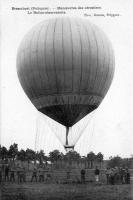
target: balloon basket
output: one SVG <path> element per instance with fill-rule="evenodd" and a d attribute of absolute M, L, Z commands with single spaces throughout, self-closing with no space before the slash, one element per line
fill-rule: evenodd
<path fill-rule="evenodd" d="M 74 146 L 66 145 L 64 145 L 64 147 L 66 151 L 66 152 L 73 151 L 74 151 Z"/>

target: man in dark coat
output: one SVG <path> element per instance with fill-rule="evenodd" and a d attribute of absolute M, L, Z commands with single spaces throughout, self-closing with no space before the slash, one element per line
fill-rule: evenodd
<path fill-rule="evenodd" d="M 81 183 L 85 183 L 85 173 L 86 173 L 85 169 L 81 169 Z"/>
<path fill-rule="evenodd" d="M 10 168 L 9 170 L 9 165 L 6 165 L 5 168 L 5 181 L 9 181 L 9 172 Z"/>
<path fill-rule="evenodd" d="M 35 167 L 32 174 L 31 183 L 33 180 L 34 179 L 35 179 L 37 183 L 37 169 Z"/>
<path fill-rule="evenodd" d="M 96 168 L 94 172 L 95 174 L 95 178 L 97 184 L 99 181 L 100 170 L 99 170 L 97 166 L 96 167 Z"/>

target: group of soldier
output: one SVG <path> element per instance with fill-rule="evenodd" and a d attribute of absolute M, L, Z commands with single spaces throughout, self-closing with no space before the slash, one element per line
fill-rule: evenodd
<path fill-rule="evenodd" d="M 130 173 L 128 168 L 127 167 L 125 168 L 119 167 L 121 168 L 115 167 L 113 168 L 107 168 L 106 172 L 107 184 L 112 184 L 110 185 L 119 184 L 130 184 Z"/>
<path fill-rule="evenodd" d="M 117 167 L 113 168 L 107 168 L 106 170 L 106 174 L 107 184 L 113 184 L 111 185 L 118 184 L 130 184 L 130 174 L 128 168 L 120 168 Z M 26 182 L 26 178 L 27 174 L 26 169 L 23 167 L 18 167 L 15 169 L 10 168 L 7 164 L 4 168 L 4 172 L 0 167 L 0 182 L 1 184 L 2 180 L 6 182 L 10 181 L 11 182 L 17 182 L 19 183 Z M 36 182 L 43 182 L 49 180 L 51 180 L 51 174 L 47 171 L 49 170 L 45 170 L 42 168 L 38 168 L 38 170 L 35 166 L 33 170 L 32 169 L 32 174 L 30 178 L 27 179 L 31 182 L 35 181 Z M 97 166 L 96 169 L 94 170 L 95 180 L 97 184 L 99 181 L 100 170 L 99 170 Z M 86 174 L 86 170 L 85 169 L 81 169 L 80 174 L 81 172 L 81 183 L 85 183 L 86 182 L 85 178 Z M 69 169 L 66 178 L 69 179 L 70 179 L 71 174 Z"/>
<path fill-rule="evenodd" d="M 16 170 L 13 169 L 8 166 L 10 165 L 6 165 L 4 168 L 4 173 L 3 170 L 0 170 L 0 175 L 1 173 L 0 178 L 1 176 L 0 180 L 2 181 L 2 179 L 6 182 L 16 182 L 14 181 L 21 182 L 25 182 L 26 180 L 26 173 L 25 168 L 21 168 L 20 170 L 20 168 Z M 3 171 L 3 175 L 2 173 Z"/>
<path fill-rule="evenodd" d="M 95 182 L 98 183 L 99 182 L 99 178 L 100 172 L 99 167 L 98 169 L 97 165 L 94 171 L 95 178 Z M 81 183 L 85 183 L 86 181 L 85 180 L 86 170 L 85 169 L 81 169 L 80 174 L 81 172 Z"/>
<path fill-rule="evenodd" d="M 127 168 L 122 167 L 124 168 L 121 167 L 117 168 L 119 167 L 109 168 L 109 166 L 106 170 L 106 176 L 107 184 L 112 184 L 110 185 L 119 184 L 130 184 L 130 173 L 128 168 L 126 167 Z M 95 181 L 97 183 L 99 183 L 100 179 L 99 176 L 100 178 L 100 171 L 96 165 L 95 171 L 94 169 Z M 82 169 L 81 172 L 81 183 L 85 183 L 85 176 L 86 172 L 85 169 Z"/>
<path fill-rule="evenodd" d="M 26 169 L 23 167 L 18 167 L 15 169 L 10 168 L 9 165 L 6 165 L 3 171 L 0 167 L 0 184 L 2 181 L 7 182 L 17 182 L 19 183 L 26 182 L 26 175 L 27 177 Z M 40 168 L 41 169 L 37 169 L 35 166 L 34 169 L 33 168 L 31 177 L 30 181 L 32 182 L 35 181 L 44 182 L 44 170 Z M 47 173 L 46 181 L 47 179 L 48 181 L 48 179 L 50 175 Z M 46 169 L 45 172 L 47 172 Z"/>

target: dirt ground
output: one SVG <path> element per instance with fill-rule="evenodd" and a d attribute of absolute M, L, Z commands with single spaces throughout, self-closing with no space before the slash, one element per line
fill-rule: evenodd
<path fill-rule="evenodd" d="M 133 185 L 98 185 L 87 183 L 89 184 L 53 184 L 35 183 L 15 184 L 16 183 L 10 184 L 12 183 L 6 183 L 1 186 L 1 200 L 133 200 Z"/>

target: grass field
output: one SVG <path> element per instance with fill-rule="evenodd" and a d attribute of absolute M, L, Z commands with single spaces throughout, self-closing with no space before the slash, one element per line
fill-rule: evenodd
<path fill-rule="evenodd" d="M 133 185 L 95 185 L 94 183 L 82 184 L 53 184 L 35 183 L 15 184 L 16 183 L 10 184 L 12 183 L 5 183 L 1 188 L 1 200 L 133 200 Z"/>

